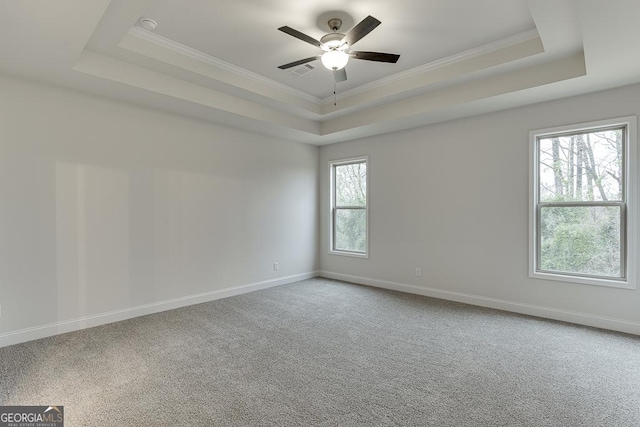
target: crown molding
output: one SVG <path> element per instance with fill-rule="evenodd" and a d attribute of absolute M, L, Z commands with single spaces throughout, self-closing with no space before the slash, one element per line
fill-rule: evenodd
<path fill-rule="evenodd" d="M 399 83 L 417 76 L 423 75 L 448 66 L 473 59 L 535 39 L 540 39 L 539 33 L 535 28 L 527 31 L 520 33 L 476 47 L 454 54 L 366 84 L 341 93 L 336 97 L 339 101 L 368 92 L 374 91 L 379 88 Z M 219 69 L 238 75 L 304 101 L 321 106 L 326 106 L 334 102 L 333 96 L 322 99 L 311 95 L 227 62 L 137 26 L 133 26 L 128 30 L 129 35 L 177 53 Z"/>
<path fill-rule="evenodd" d="M 293 88 L 270 79 L 212 56 L 200 51 L 137 26 L 133 26 L 127 33 L 130 35 L 173 51 L 215 67 L 240 75 L 252 80 L 306 101 L 315 103 L 319 105 L 322 101 L 322 99 Z"/>
<path fill-rule="evenodd" d="M 340 93 L 336 98 L 339 100 L 373 90 L 379 87 L 391 84 L 422 74 L 457 63 L 482 56 L 503 49 L 508 48 L 527 41 L 541 37 L 536 29 L 532 29 L 490 43 L 466 50 L 462 52 L 427 63 L 402 72 L 397 73 Z M 321 105 L 327 105 L 334 102 L 334 95 L 321 100 Z"/>

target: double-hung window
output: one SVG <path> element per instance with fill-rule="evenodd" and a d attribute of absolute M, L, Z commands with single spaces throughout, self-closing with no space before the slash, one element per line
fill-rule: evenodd
<path fill-rule="evenodd" d="M 532 149 L 530 211 L 530 277 L 587 284 L 629 288 L 634 288 L 635 216 L 634 205 L 636 117 L 625 118 L 530 132 L 530 141 Z"/>
<path fill-rule="evenodd" d="M 330 253 L 335 254 L 362 257 L 368 257 L 368 192 L 367 171 L 368 161 L 367 157 L 360 157 L 330 162 L 331 190 L 331 220 Z"/>

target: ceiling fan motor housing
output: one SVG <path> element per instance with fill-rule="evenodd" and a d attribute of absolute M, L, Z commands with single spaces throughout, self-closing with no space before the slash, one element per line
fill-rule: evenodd
<path fill-rule="evenodd" d="M 347 49 L 348 47 L 347 43 L 341 43 L 341 42 L 345 36 L 344 34 L 336 33 L 330 33 L 322 37 L 320 41 L 321 41 L 324 50 L 338 50 L 343 51 Z"/>

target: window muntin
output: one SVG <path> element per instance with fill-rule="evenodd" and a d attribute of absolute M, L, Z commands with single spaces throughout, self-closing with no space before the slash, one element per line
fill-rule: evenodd
<path fill-rule="evenodd" d="M 331 162 L 331 199 L 332 211 L 331 252 L 341 254 L 367 257 L 368 238 L 367 183 L 367 158 L 360 158 L 335 162 Z"/>
<path fill-rule="evenodd" d="M 531 234 L 532 254 L 530 265 L 530 277 L 570 281 L 581 283 L 635 288 L 635 284 L 630 281 L 630 272 L 634 266 L 628 265 L 630 241 L 629 188 L 630 128 L 635 122 L 635 117 L 577 126 L 574 131 L 569 128 L 546 131 L 532 132 L 534 168 L 532 177 L 533 187 L 533 217 Z"/>

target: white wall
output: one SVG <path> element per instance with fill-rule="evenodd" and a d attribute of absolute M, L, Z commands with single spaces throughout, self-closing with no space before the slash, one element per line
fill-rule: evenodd
<path fill-rule="evenodd" d="M 99 97 L 0 76 L 0 336 L 6 344 L 101 322 L 78 323 L 21 336 L 15 331 L 171 300 L 233 287 L 296 276 L 317 270 L 318 237 L 318 148 L 240 131 Z M 142 313 L 137 311 L 103 319 L 112 320 Z M 272 270 L 274 260 L 280 263 L 280 271 Z"/>
<path fill-rule="evenodd" d="M 326 275 L 357 281 L 640 333 L 640 291 L 534 280 L 527 278 L 528 130 L 640 113 L 640 85 L 465 119 L 321 148 L 262 136 L 86 94 L 0 76 L 0 346 L 94 324 L 213 298 L 217 291 L 259 283 L 257 287 L 305 278 L 320 267 Z M 370 164 L 370 259 L 359 259 L 328 255 L 328 160 L 369 154 Z M 422 267 L 422 278 L 415 278 L 415 267 Z M 280 262 L 280 271 L 271 271 L 273 261 Z"/>
<path fill-rule="evenodd" d="M 640 291 L 528 279 L 528 134 L 530 130 L 616 117 L 640 114 L 640 85 L 608 91 L 459 120 L 417 129 L 322 147 L 320 151 L 321 237 L 320 264 L 326 276 L 408 290 L 430 295 L 640 333 Z M 328 254 L 329 191 L 328 161 L 367 154 L 370 160 L 370 259 L 360 259 Z M 422 278 L 415 277 L 416 267 L 422 268 Z M 619 319 L 623 322 L 603 320 L 598 317 Z"/>

